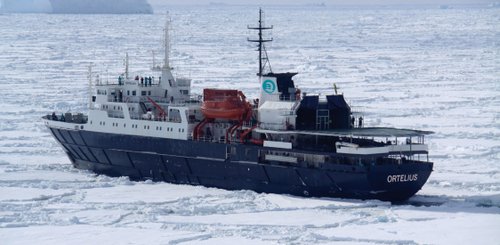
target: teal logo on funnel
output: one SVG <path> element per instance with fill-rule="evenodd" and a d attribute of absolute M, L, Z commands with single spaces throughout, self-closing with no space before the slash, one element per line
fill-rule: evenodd
<path fill-rule="evenodd" d="M 265 80 L 262 84 L 262 88 L 266 93 L 271 94 L 275 92 L 276 88 L 276 83 L 275 85 L 274 81 L 270 80 Z"/>

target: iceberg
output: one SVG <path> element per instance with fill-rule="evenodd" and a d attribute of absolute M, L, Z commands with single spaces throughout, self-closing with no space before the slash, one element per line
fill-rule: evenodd
<path fill-rule="evenodd" d="M 48 13 L 52 11 L 51 4 L 49 0 L 0 0 L 0 12 L 13 13 Z"/>
<path fill-rule="evenodd" d="M 50 0 L 52 7 L 52 13 L 77 14 L 152 14 L 153 12 L 152 8 L 149 3 L 145 0 L 110 0 L 106 1 L 96 0 Z"/>
<path fill-rule="evenodd" d="M 0 0 L 0 12 L 15 13 L 45 13 L 68 14 L 152 14 L 153 10 L 150 4 L 145 0 L 111 0 L 107 1 L 95 0 Z"/>

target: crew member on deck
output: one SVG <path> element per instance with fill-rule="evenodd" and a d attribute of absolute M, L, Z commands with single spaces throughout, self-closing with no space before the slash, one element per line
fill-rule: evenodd
<path fill-rule="evenodd" d="M 359 128 L 362 128 L 363 126 L 363 118 L 361 115 L 358 120 L 358 124 Z"/>

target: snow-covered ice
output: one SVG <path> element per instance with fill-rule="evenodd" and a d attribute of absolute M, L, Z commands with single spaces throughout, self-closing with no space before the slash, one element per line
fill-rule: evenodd
<path fill-rule="evenodd" d="M 428 138 L 434 170 L 428 182 L 418 194 L 403 205 L 392 205 L 386 202 L 322 198 L 303 198 L 281 195 L 146 182 L 132 182 L 125 178 L 112 178 L 74 169 L 58 145 L 41 123 L 40 117 L 53 111 L 85 110 L 88 95 L 86 73 L 89 62 L 93 62 L 103 78 L 113 79 L 122 71 L 125 52 L 131 57 L 131 70 L 144 74 L 151 65 L 151 50 L 160 53 L 164 16 L 109 15 L 97 16 L 29 14 L 0 14 L 0 235 L 2 244 L 285 244 L 337 243 L 346 244 L 500 244 L 500 11 L 486 8 L 346 9 L 307 7 L 270 7 L 265 9 L 268 24 L 274 25 L 274 41 L 269 48 L 272 68 L 276 71 L 298 71 L 297 84 L 307 93 L 331 92 L 335 82 L 352 105 L 363 110 L 368 125 L 406 127 L 437 132 Z M 247 24 L 256 24 L 258 8 L 244 6 L 206 7 L 177 7 L 169 9 L 174 21 L 173 62 L 178 75 L 194 78 L 193 91 L 200 93 L 204 87 L 233 87 L 242 89 L 249 98 L 257 96 L 257 52 L 245 39 L 253 34 L 246 30 Z"/>

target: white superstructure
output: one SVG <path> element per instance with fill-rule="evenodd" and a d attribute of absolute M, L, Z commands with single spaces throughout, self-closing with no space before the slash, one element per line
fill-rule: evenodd
<path fill-rule="evenodd" d="M 60 128 L 98 132 L 143 136 L 150 136 L 186 140 L 191 137 L 192 131 L 196 123 L 201 121 L 200 104 L 199 98 L 190 99 L 190 90 L 191 80 L 186 78 L 175 78 L 172 73 L 172 68 L 169 61 L 170 46 L 169 37 L 169 20 L 165 28 L 165 40 L 164 44 L 165 52 L 164 65 L 159 69 L 153 69 L 153 74 L 145 76 L 141 75 L 129 75 L 128 54 L 126 56 L 125 72 L 111 82 L 105 81 L 97 75 L 93 77 L 91 68 L 89 68 L 89 89 L 95 94 L 89 98 L 89 111 L 86 117 L 81 114 L 52 115 L 56 120 L 45 120 L 45 124 Z"/>

